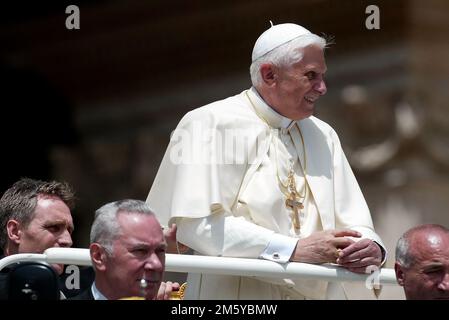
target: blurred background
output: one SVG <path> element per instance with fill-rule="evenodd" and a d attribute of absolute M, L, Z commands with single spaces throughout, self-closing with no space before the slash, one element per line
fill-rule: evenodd
<path fill-rule="evenodd" d="M 148 1 L 132 0 L 44 2 L 2 4 L 0 15 L 0 85 L 2 156 L 1 193 L 20 177 L 66 180 L 77 190 L 78 202 L 73 214 L 76 226 L 74 237 L 76 247 L 88 247 L 88 233 L 95 209 L 107 202 L 124 198 L 135 198 L 145 200 L 169 140 L 170 133 L 185 113 L 204 104 L 236 94 L 250 87 L 249 68 L 252 48 L 258 36 L 269 27 L 269 19 L 275 24 L 289 22 L 301 24 L 315 33 L 334 37 L 334 43 L 326 52 L 328 94 L 319 101 L 316 115 L 333 126 L 336 130 L 370 207 L 376 229 L 389 249 L 387 267 L 393 267 L 395 241 L 409 227 L 422 223 L 439 223 L 449 227 L 449 40 L 449 2 L 444 0 L 391 0 L 387 1 L 335 0 L 248 0 L 208 1 L 182 0 Z M 65 8 L 72 3 L 80 8 L 80 29 L 67 30 Z M 365 25 L 367 5 L 377 5 L 380 11 L 380 29 L 368 30 Z M 402 289 L 385 287 L 380 297 L 386 299 L 402 299 Z M 350 298 L 367 298 L 363 293 L 353 289 Z"/>

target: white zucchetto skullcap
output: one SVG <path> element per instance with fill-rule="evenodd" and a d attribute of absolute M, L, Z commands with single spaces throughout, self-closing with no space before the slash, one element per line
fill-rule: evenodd
<path fill-rule="evenodd" d="M 253 62 L 267 53 L 280 46 L 296 38 L 307 34 L 311 34 L 311 32 L 303 27 L 299 25 L 291 23 L 285 23 L 272 26 L 267 30 L 260 35 L 255 44 L 253 49 L 252 56 L 252 62 Z"/>

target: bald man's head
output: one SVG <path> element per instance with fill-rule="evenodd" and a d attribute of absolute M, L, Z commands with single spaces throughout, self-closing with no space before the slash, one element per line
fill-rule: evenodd
<path fill-rule="evenodd" d="M 395 266 L 396 276 L 399 284 L 404 287 L 405 294 L 407 299 L 449 299 L 449 230 L 441 225 L 429 224 L 415 227 L 407 231 L 399 240 L 396 249 L 396 261 Z"/>

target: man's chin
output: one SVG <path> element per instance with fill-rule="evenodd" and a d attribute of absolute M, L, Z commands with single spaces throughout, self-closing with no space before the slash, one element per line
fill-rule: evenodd
<path fill-rule="evenodd" d="M 309 104 L 311 103 L 306 103 L 306 107 L 304 108 L 304 112 L 308 114 L 309 114 L 310 117 L 314 112 L 315 107 L 315 103 Z"/>
<path fill-rule="evenodd" d="M 52 264 L 53 269 L 55 270 L 58 275 L 61 275 L 63 273 L 64 269 L 64 265 L 62 264 Z"/>
<path fill-rule="evenodd" d="M 152 300 L 157 298 L 158 294 L 158 290 L 160 286 L 160 283 L 156 283 L 152 282 L 154 283 L 149 283 L 148 286 L 145 291 L 145 298 L 148 300 Z"/>
<path fill-rule="evenodd" d="M 314 104 L 304 103 L 300 106 L 300 108 L 295 110 L 295 113 L 290 115 L 291 116 L 286 116 L 292 120 L 298 121 L 309 117 L 313 115 L 314 113 Z"/>

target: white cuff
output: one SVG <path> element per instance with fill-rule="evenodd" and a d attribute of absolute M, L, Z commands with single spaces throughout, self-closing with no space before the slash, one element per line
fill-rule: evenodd
<path fill-rule="evenodd" d="M 261 252 L 260 258 L 272 261 L 281 263 L 285 263 L 289 261 L 292 254 L 295 249 L 298 239 L 275 233 L 271 237 L 269 243 L 262 253 Z"/>

